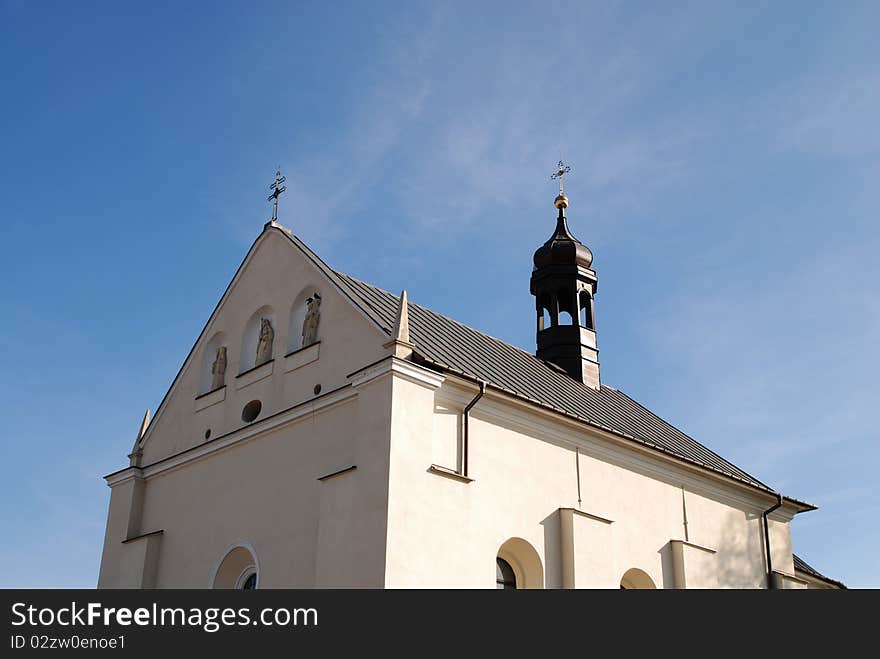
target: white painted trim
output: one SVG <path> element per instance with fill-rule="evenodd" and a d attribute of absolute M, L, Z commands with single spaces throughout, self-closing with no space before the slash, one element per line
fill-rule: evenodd
<path fill-rule="evenodd" d="M 404 360 L 389 356 L 388 358 L 375 365 L 360 371 L 350 377 L 353 387 L 359 387 L 385 375 L 390 373 L 414 383 L 434 389 L 440 388 L 446 377 L 428 369 Z"/>
<path fill-rule="evenodd" d="M 434 474 L 438 475 L 466 484 L 468 484 L 474 481 L 474 479 L 464 475 L 453 469 L 435 464 L 431 464 L 427 471 Z"/>
<path fill-rule="evenodd" d="M 780 570 L 774 569 L 772 573 L 776 580 L 788 581 L 792 581 L 796 583 L 800 584 L 804 586 L 808 586 L 809 582 L 805 579 L 795 574 L 785 572 Z M 799 571 L 795 570 L 796 574 Z"/>
<path fill-rule="evenodd" d="M 795 568 L 795 577 L 796 577 L 808 585 L 813 585 L 820 589 L 840 589 L 841 587 L 839 584 L 825 579 L 815 577 L 815 576 Z"/>
<path fill-rule="evenodd" d="M 248 386 L 264 379 L 272 375 L 274 371 L 274 366 L 275 360 L 273 359 L 268 362 L 257 367 L 251 369 L 235 377 L 235 386 L 236 390 L 240 390 Z"/>
<path fill-rule="evenodd" d="M 443 375 L 429 369 L 416 365 L 411 362 L 393 358 L 391 362 L 393 373 L 413 383 L 426 386 L 432 389 L 436 389 L 440 387 L 445 379 Z"/>
<path fill-rule="evenodd" d="M 134 479 L 143 480 L 144 476 L 141 468 L 135 467 L 130 467 L 111 474 L 105 477 L 107 485 L 112 488 Z"/>
<path fill-rule="evenodd" d="M 797 512 L 797 509 L 784 503 L 783 506 L 775 510 L 768 515 L 768 519 L 781 522 L 791 522 Z"/>
<path fill-rule="evenodd" d="M 712 554 L 716 554 L 718 552 L 714 549 L 710 548 L 693 543 L 688 541 L 674 539 L 669 541 L 672 543 L 678 544 L 699 550 Z"/>
<path fill-rule="evenodd" d="M 319 341 L 305 348 L 302 348 L 284 357 L 284 373 L 290 372 L 315 361 L 319 358 L 320 341 Z"/>
<path fill-rule="evenodd" d="M 564 507 L 559 509 L 561 511 L 571 511 L 572 513 L 580 516 L 586 518 L 606 524 L 613 524 L 615 520 L 612 520 L 593 514 L 586 512 L 576 508 L 568 507 Z"/>
<path fill-rule="evenodd" d="M 256 565 L 250 565 L 245 567 L 241 574 L 237 578 L 234 587 L 235 590 L 240 590 L 248 578 L 252 575 L 256 575 L 255 588 L 259 588 L 259 572 Z"/>
<path fill-rule="evenodd" d="M 212 392 L 196 397 L 194 402 L 195 406 L 195 411 L 197 412 L 224 401 L 227 387 L 224 386 Z"/>
<path fill-rule="evenodd" d="M 214 565 L 211 571 L 211 575 L 206 589 L 214 589 L 214 582 L 220 567 L 225 559 L 234 549 L 243 548 L 249 552 L 254 562 L 254 566 L 248 566 L 245 571 L 252 568 L 256 568 L 257 578 L 257 588 L 259 585 L 261 572 L 258 555 L 249 541 L 239 539 L 231 544 L 221 553 L 221 557 Z"/>
<path fill-rule="evenodd" d="M 248 425 L 224 436 L 142 468 L 138 470 L 144 479 L 153 477 L 164 472 L 177 468 L 237 444 L 296 421 L 328 408 L 347 401 L 357 396 L 357 392 L 346 386 L 315 400 L 304 403 L 293 408 L 262 420 Z M 115 477 L 125 472 L 118 472 L 107 477 L 108 484 L 115 485 Z M 114 484 L 109 481 L 114 477 Z"/>
<path fill-rule="evenodd" d="M 471 417 L 499 425 L 540 438 L 580 449 L 589 456 L 606 460 L 664 481 L 686 486 L 690 492 L 718 499 L 756 513 L 766 511 L 768 498 L 774 496 L 768 491 L 763 497 L 750 485 L 730 479 L 710 467 L 689 463 L 671 454 L 655 451 L 641 443 L 577 420 L 564 417 L 523 400 L 488 389 L 480 404 L 471 411 Z M 450 375 L 448 382 L 454 381 L 455 377 Z"/>

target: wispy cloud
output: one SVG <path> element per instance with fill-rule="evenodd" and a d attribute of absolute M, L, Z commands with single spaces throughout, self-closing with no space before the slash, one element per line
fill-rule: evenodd
<path fill-rule="evenodd" d="M 619 40 L 609 39 L 608 32 L 622 21 L 615 8 L 602 5 L 561 10 L 558 33 L 551 18 L 537 33 L 505 33 L 488 49 L 484 39 L 461 40 L 454 49 L 445 39 L 461 18 L 447 11 L 434 11 L 414 32 L 394 26 L 395 46 L 373 65 L 385 75 L 362 74 L 368 89 L 345 122 L 334 131 L 321 154 L 290 158 L 290 213 L 305 234 L 326 249 L 350 234 L 348 224 L 367 211 L 374 218 L 382 212 L 364 200 L 385 197 L 385 209 L 404 222 L 413 242 L 463 233 L 478 220 L 483 230 L 515 227 L 552 195 L 549 172 L 556 159 L 580 154 L 575 170 L 584 208 L 595 197 L 603 198 L 603 214 L 596 222 L 610 221 L 614 210 L 642 208 L 656 191 L 683 179 L 695 164 L 692 156 L 709 129 L 693 119 L 685 124 L 666 121 L 628 125 L 618 114 L 629 103 L 636 102 L 662 78 L 657 55 L 671 53 L 679 42 L 691 43 L 691 54 L 711 47 L 711 40 L 699 36 L 704 24 L 683 14 L 668 21 L 674 28 L 648 41 L 635 27 L 625 31 Z"/>
<path fill-rule="evenodd" d="M 880 75 L 867 74 L 858 76 L 812 77 L 800 82 L 772 119 L 780 126 L 779 139 L 782 146 L 795 149 L 807 154 L 849 157 L 873 155 L 880 151 L 880 133 L 877 129 L 877 118 L 880 114 Z"/>

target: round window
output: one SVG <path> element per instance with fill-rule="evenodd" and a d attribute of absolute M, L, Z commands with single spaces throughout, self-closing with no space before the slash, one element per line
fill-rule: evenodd
<path fill-rule="evenodd" d="M 248 423 L 254 421 L 260 414 L 262 405 L 260 400 L 253 400 L 246 404 L 243 409 L 241 417 L 243 421 Z"/>

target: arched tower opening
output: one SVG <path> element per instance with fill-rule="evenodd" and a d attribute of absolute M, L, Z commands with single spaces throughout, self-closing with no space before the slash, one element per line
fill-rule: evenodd
<path fill-rule="evenodd" d="M 593 302 L 597 287 L 598 277 L 592 268 L 593 252 L 573 236 L 568 226 L 565 211 L 569 204 L 568 198 L 563 194 L 560 181 L 560 193 L 554 203 L 558 211 L 556 228 L 549 240 L 536 250 L 530 284 L 531 293 L 536 297 L 537 325 L 536 339 L 537 347 L 536 356 L 559 366 L 575 379 L 593 388 L 600 386 L 598 353 Z M 557 174 L 560 179 L 567 170 L 561 162 Z"/>

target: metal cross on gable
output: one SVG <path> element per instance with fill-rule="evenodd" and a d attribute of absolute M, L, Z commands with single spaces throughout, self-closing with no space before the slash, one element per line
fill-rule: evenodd
<path fill-rule="evenodd" d="M 273 201 L 273 210 L 272 221 L 277 222 L 278 214 L 278 199 L 280 195 L 286 191 L 286 186 L 282 184 L 286 183 L 286 177 L 281 175 L 280 168 L 280 164 L 277 169 L 274 182 L 268 187 L 273 190 L 267 199 L 269 201 Z"/>
<path fill-rule="evenodd" d="M 557 168 L 553 175 L 551 175 L 551 180 L 559 179 L 559 193 L 561 197 L 563 194 L 563 176 L 571 171 L 571 167 L 566 164 L 561 160 L 557 163 Z"/>

